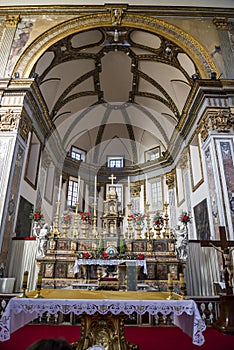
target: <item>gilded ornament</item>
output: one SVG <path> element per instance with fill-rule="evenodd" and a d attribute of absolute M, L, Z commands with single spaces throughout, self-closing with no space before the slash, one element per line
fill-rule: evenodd
<path fill-rule="evenodd" d="M 12 131 L 16 129 L 17 129 L 18 125 L 18 120 L 19 122 L 20 117 L 19 115 L 13 112 L 13 110 L 9 110 L 2 114 L 0 114 L 0 131 Z"/>

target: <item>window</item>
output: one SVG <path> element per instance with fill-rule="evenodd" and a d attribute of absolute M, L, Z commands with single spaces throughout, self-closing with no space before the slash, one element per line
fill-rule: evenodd
<path fill-rule="evenodd" d="M 78 202 L 78 183 L 77 181 L 69 180 L 68 187 L 67 203 L 68 207 L 72 207 L 75 208 L 76 206 L 76 202 Z"/>
<path fill-rule="evenodd" d="M 116 157 L 108 157 L 107 164 L 108 162 L 108 167 L 113 168 L 123 168 L 123 162 L 124 158 L 120 156 Z"/>
<path fill-rule="evenodd" d="M 38 174 L 39 168 L 40 155 L 41 149 L 41 145 L 39 140 L 35 133 L 32 133 L 30 143 L 28 154 L 27 161 L 25 176 L 25 180 L 32 185 L 35 189 L 37 185 Z"/>
<path fill-rule="evenodd" d="M 151 192 L 152 208 L 155 210 L 161 210 L 163 206 L 162 203 L 162 188 L 161 181 L 159 178 L 158 180 L 151 183 Z"/>
<path fill-rule="evenodd" d="M 70 156 L 71 158 L 76 160 L 85 161 L 85 157 L 86 153 L 84 151 L 77 148 L 73 146 L 71 148 Z"/>
<path fill-rule="evenodd" d="M 160 157 L 161 153 L 160 155 L 160 147 L 158 147 L 160 146 L 156 147 L 150 150 L 145 153 L 145 160 L 147 161 L 151 161 L 155 160 Z"/>

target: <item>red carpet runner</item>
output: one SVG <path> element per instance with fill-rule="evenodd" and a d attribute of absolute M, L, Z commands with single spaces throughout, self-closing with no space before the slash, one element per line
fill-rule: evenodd
<path fill-rule="evenodd" d="M 213 328 L 209 327 L 204 333 L 205 339 L 205 344 L 200 347 L 192 344 L 192 340 L 177 327 L 148 327 L 126 326 L 126 336 L 127 340 L 140 346 L 140 350 L 200 350 L 234 350 L 234 336 L 224 335 Z M 59 338 L 63 338 L 70 342 L 74 342 L 79 338 L 80 330 L 80 326 L 63 326 L 27 325 L 11 335 L 11 339 L 6 342 L 0 343 L 0 350 L 26 350 L 29 345 L 39 339 L 52 337 Z"/>

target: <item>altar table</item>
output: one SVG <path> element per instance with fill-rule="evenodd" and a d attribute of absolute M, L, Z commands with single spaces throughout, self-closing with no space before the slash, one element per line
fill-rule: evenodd
<path fill-rule="evenodd" d="M 196 304 L 194 300 L 165 300 L 169 293 L 151 292 L 128 292 L 98 291 L 48 290 L 46 289 L 41 291 L 41 295 L 45 298 L 34 298 L 35 292 L 29 293 L 30 298 L 12 298 L 9 302 L 3 315 L 0 322 L 0 341 L 5 341 L 10 339 L 10 334 L 36 318 L 46 312 L 53 314 L 60 312 L 63 314 L 68 314 L 72 312 L 76 315 L 87 315 L 88 321 L 83 318 L 83 322 L 89 322 L 90 327 L 91 318 L 99 315 L 107 322 L 108 317 L 122 317 L 115 326 L 114 322 L 112 327 L 118 326 L 122 327 L 119 334 L 115 336 L 120 336 L 120 343 L 123 341 L 122 336 L 124 332 L 124 325 L 123 318 L 135 312 L 142 315 L 148 312 L 151 316 L 160 313 L 166 316 L 173 312 L 174 318 L 174 324 L 180 328 L 192 338 L 193 344 L 201 346 L 204 342 L 203 332 L 206 327 L 204 322 L 201 317 Z M 79 339 L 77 349 L 85 349 L 87 344 L 81 343 L 79 347 Z M 87 325 L 81 323 L 81 327 L 87 331 Z M 66 299 L 61 297 L 66 295 Z M 126 349 L 122 347 L 118 349 Z"/>

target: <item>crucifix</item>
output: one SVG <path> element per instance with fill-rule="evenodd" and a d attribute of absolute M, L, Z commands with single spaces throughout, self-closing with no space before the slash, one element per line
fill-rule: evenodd
<path fill-rule="evenodd" d="M 234 250 L 234 241 L 228 241 L 226 238 L 226 234 L 225 227 L 221 226 L 219 228 L 220 236 L 220 240 L 213 240 L 215 241 L 205 240 L 201 241 L 201 246 L 206 247 L 212 247 L 221 253 L 224 272 L 224 278 L 225 282 L 226 294 L 233 294 L 232 282 L 233 274 L 232 253 L 233 248 Z"/>
<path fill-rule="evenodd" d="M 107 178 L 111 180 L 111 185 L 115 184 L 114 183 L 114 180 L 117 178 L 113 175 L 115 174 L 111 174 L 111 176 Z"/>

